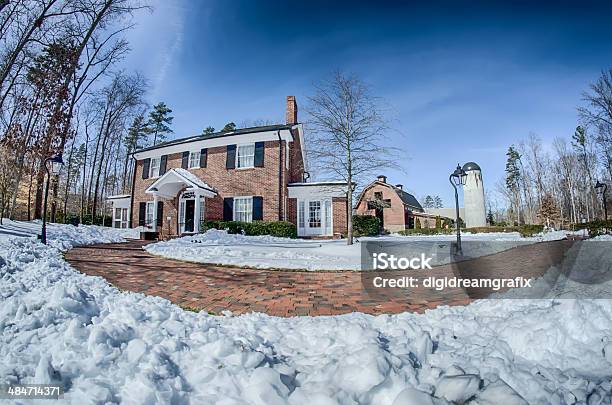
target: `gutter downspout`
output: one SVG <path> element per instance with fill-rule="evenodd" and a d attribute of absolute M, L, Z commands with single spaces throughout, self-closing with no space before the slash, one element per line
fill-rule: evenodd
<path fill-rule="evenodd" d="M 283 219 L 284 213 L 282 209 L 283 205 L 283 198 L 282 191 L 283 177 L 282 172 L 283 164 L 282 160 L 283 154 L 283 150 L 282 139 L 280 133 L 278 129 L 277 134 L 279 142 L 279 181 L 278 183 L 279 201 L 278 200 L 279 205 L 278 218 L 281 222 Z"/>

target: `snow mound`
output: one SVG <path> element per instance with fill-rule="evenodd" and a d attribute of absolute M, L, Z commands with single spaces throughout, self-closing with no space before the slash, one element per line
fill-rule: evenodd
<path fill-rule="evenodd" d="M 105 402 L 134 404 L 199 403 L 254 404 L 450 404 L 452 400 L 474 404 L 603 404 L 612 402 L 611 350 L 612 302 L 608 300 L 500 300 L 478 301 L 466 307 L 445 307 L 419 314 L 371 316 L 357 313 L 330 317 L 277 318 L 256 313 L 235 317 L 185 311 L 164 299 L 119 291 L 100 278 L 83 275 L 71 268 L 62 258 L 57 246 L 76 245 L 77 239 L 67 239 L 44 246 L 32 238 L 0 239 L 0 379 L 4 384 L 57 382 L 66 388 L 66 403 Z M 113 235 L 97 236 L 92 228 L 89 241 Z M 81 238 L 79 234 L 62 233 L 63 238 Z"/>

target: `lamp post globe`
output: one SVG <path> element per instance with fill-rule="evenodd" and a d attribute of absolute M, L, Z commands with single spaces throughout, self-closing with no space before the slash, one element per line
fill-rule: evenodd
<path fill-rule="evenodd" d="M 456 233 L 457 237 L 456 242 L 456 255 L 462 255 L 461 237 L 460 228 L 460 217 L 458 195 L 458 191 L 457 187 L 465 185 L 467 176 L 467 173 L 462 169 L 461 165 L 458 164 L 456 169 L 451 173 L 449 177 L 449 181 L 454 188 L 455 198 L 456 217 L 455 221 L 456 225 Z"/>
<path fill-rule="evenodd" d="M 47 241 L 46 232 L 47 203 L 48 199 L 49 185 L 51 178 L 51 173 L 55 176 L 59 175 L 62 167 L 64 163 L 63 158 L 61 152 L 48 158 L 43 162 L 47 175 L 47 180 L 45 188 L 44 202 L 42 230 L 40 237 L 41 242 L 45 245 Z M 49 168 L 49 162 L 51 165 L 51 171 Z"/>

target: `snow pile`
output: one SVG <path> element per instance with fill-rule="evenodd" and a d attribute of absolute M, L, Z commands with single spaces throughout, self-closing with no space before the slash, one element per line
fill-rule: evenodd
<path fill-rule="evenodd" d="M 360 270 L 360 256 L 361 252 L 359 243 L 350 246 L 346 246 L 346 241 L 338 240 L 328 240 L 324 241 L 292 239 L 269 236 L 246 236 L 239 234 L 229 234 L 225 231 L 211 229 L 205 233 L 147 245 L 144 249 L 153 254 L 174 259 L 204 263 L 210 263 L 261 268 L 281 268 L 319 270 Z"/>
<path fill-rule="evenodd" d="M 361 270 L 361 243 L 370 241 L 383 242 L 414 242 L 411 251 L 418 255 L 423 251 L 427 252 L 432 246 L 431 242 L 446 242 L 436 248 L 440 251 L 451 252 L 450 243 L 456 240 L 455 235 L 427 235 L 372 237 L 359 238 L 354 245 L 347 246 L 345 240 L 300 240 L 267 236 L 248 236 L 212 229 L 203 234 L 189 236 L 147 245 L 145 248 L 149 253 L 168 258 L 200 263 L 207 263 L 258 268 L 275 268 L 317 270 Z M 464 247 L 464 255 L 471 257 L 478 257 L 495 253 L 525 244 L 562 239 L 567 235 L 564 231 L 556 231 L 524 239 L 518 232 L 508 233 L 495 233 L 467 234 L 463 235 Z M 439 264 L 448 263 L 449 260 L 441 260 Z"/>
<path fill-rule="evenodd" d="M 274 318 L 261 314 L 220 317 L 184 311 L 161 298 L 119 292 L 100 278 L 79 274 L 62 260 L 60 251 L 27 238 L 0 239 L 0 369 L 2 383 L 62 383 L 67 390 L 65 398 L 69 403 L 98 402 L 145 403 L 306 404 L 446 404 L 452 401 L 475 404 L 555 404 L 578 403 L 601 404 L 612 402 L 612 336 L 612 301 L 495 300 L 480 301 L 466 307 L 440 308 L 421 315 L 408 313 L 377 317 L 361 314 L 327 317 Z M 66 246 L 77 242 L 68 239 L 53 245 Z"/>
<path fill-rule="evenodd" d="M 106 227 L 91 225 L 82 225 L 76 226 L 65 224 L 47 223 L 47 239 L 49 244 L 61 250 L 68 250 L 74 246 L 101 243 L 115 243 L 124 242 L 126 238 L 138 238 L 139 232 L 138 228 L 132 229 L 123 229 Z M 37 235 L 41 234 L 42 221 L 38 220 L 28 222 L 14 221 L 3 218 L 3 225 L 0 225 L 0 241 L 4 241 L 16 238 L 32 238 L 36 241 Z"/>

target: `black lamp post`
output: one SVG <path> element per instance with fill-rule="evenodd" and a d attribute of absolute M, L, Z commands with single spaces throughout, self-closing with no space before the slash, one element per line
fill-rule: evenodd
<path fill-rule="evenodd" d="M 454 189 L 455 194 L 456 214 L 456 219 L 457 245 L 456 252 L 458 255 L 462 255 L 461 239 L 460 226 L 460 215 L 459 208 L 458 191 L 457 186 L 463 186 L 466 182 L 467 174 L 462 168 L 458 163 L 458 165 L 454 172 L 449 176 L 449 180 Z"/>
<path fill-rule="evenodd" d="M 597 181 L 595 188 L 596 190 L 602 189 L 602 195 L 604 211 L 604 220 L 607 220 L 608 217 L 607 212 L 607 202 L 606 195 L 607 185 L 608 184 Z"/>
<path fill-rule="evenodd" d="M 49 189 L 49 185 L 51 178 L 51 174 L 58 176 L 64 163 L 61 153 L 45 159 L 44 164 L 43 162 L 47 175 L 47 182 L 45 188 L 42 231 L 40 238 L 42 243 L 46 244 L 47 240 L 46 235 L 46 228 L 47 206 L 47 202 Z M 48 163 L 51 162 L 51 171 L 50 173 Z"/>

